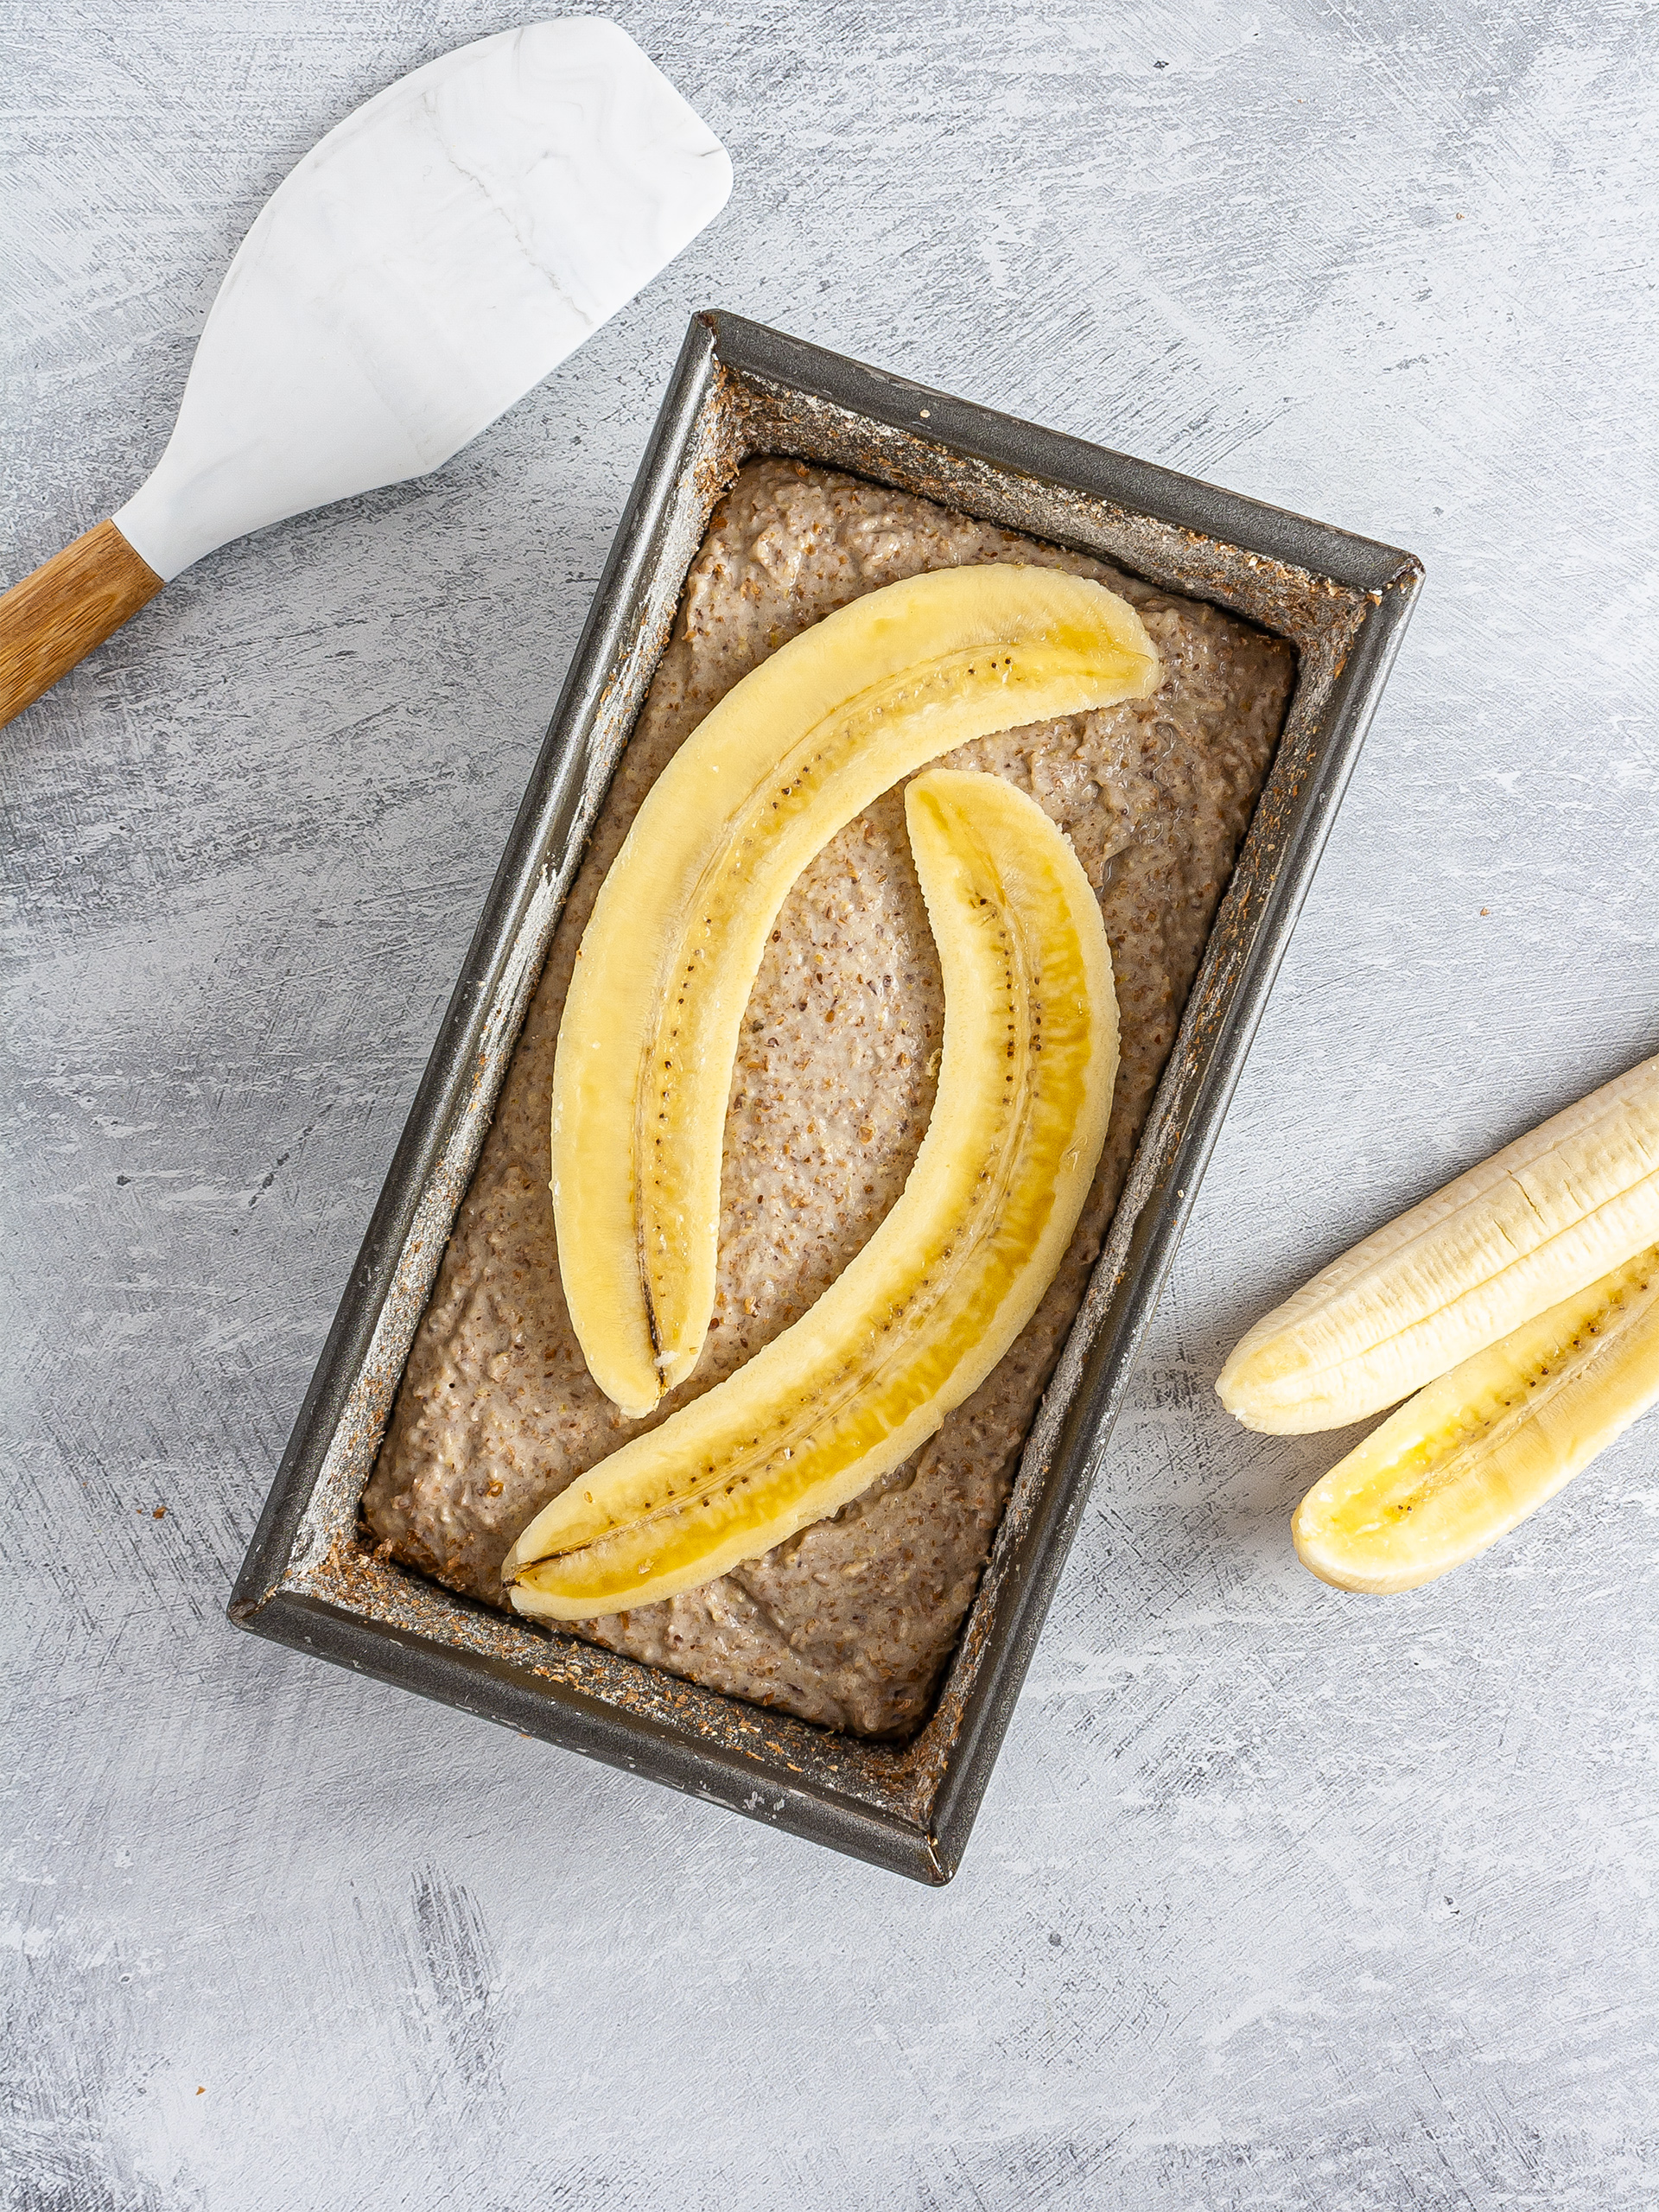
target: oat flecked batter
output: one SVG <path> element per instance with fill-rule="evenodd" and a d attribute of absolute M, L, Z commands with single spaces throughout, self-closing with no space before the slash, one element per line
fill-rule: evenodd
<path fill-rule="evenodd" d="M 548 1185 L 550 1091 L 557 1028 L 575 956 L 601 880 L 651 784 L 673 752 L 734 683 L 791 636 L 857 596 L 923 570 L 997 560 L 1048 565 L 1096 578 L 1134 602 L 1163 658 L 1164 680 L 1154 697 L 981 740 L 933 764 L 998 772 L 1033 796 L 1066 832 L 1101 899 L 1119 995 L 1122 1055 L 1110 1126 L 1096 1184 L 1059 1274 L 1028 1326 L 991 1376 L 914 1458 L 835 1516 L 696 1592 L 592 1623 L 578 1634 L 719 1690 L 865 1734 L 905 1732 L 922 1719 L 977 1584 L 1032 1416 L 1086 1285 L 1278 734 L 1294 675 L 1290 649 L 1205 605 L 1171 596 L 1094 561 L 864 482 L 790 460 L 746 465 L 719 507 L 689 576 L 673 631 L 568 902 L 408 1365 L 363 1513 L 377 1543 L 458 1590 L 500 1605 L 499 1563 L 518 1530 L 580 1472 L 730 1372 L 804 1313 L 861 1247 L 900 1192 L 931 1113 L 943 1028 L 940 976 L 906 838 L 900 786 L 837 835 L 798 881 L 782 911 L 747 1007 L 725 1128 L 718 1290 L 710 1336 L 696 1372 L 645 1423 L 620 1415 L 588 1378 L 562 1296 Z"/>

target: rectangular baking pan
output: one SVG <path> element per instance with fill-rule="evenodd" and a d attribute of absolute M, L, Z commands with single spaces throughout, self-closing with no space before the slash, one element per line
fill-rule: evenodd
<path fill-rule="evenodd" d="M 929 390 L 724 313 L 694 317 L 523 804 L 358 1260 L 235 1586 L 229 1618 L 253 1631 L 661 1782 L 922 1881 L 941 1885 L 955 1872 L 1224 1109 L 1422 577 L 1407 553 Z M 1294 644 L 1298 674 L 1276 757 L 1218 915 L 1105 1249 L 1033 1428 L 989 1562 L 931 1718 L 904 1744 L 869 1743 L 795 1720 L 472 1603 L 375 1554 L 359 1536 L 359 1505 L 457 1206 L 467 1186 L 563 899 L 670 630 L 682 586 L 716 501 L 744 460 L 772 454 L 830 465 L 1111 562 L 1170 590 L 1213 602 Z"/>

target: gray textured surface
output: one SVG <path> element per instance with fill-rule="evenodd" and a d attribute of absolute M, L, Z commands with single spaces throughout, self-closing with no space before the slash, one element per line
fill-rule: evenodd
<path fill-rule="evenodd" d="M 1402 1601 L 1344 1599 L 1300 1573 L 1285 1516 L 1331 1446 L 1244 1440 L 1209 1395 L 1225 1344 L 1311 1265 L 1554 1107 L 1658 1046 L 1654 714 L 1659 527 L 1650 134 L 1659 21 L 1625 5 L 1201 6 L 678 8 L 614 10 L 725 137 L 740 172 L 732 207 L 685 260 L 442 478 L 281 528 L 204 563 L 2 740 L 10 913 L 4 1257 L 10 1303 L 5 2168 L 27 2212 L 531 2203 L 626 2207 L 1626 2208 L 1659 2202 L 1656 1547 L 1659 1432 L 1643 1427 L 1487 1561 Z M 221 1605 L 428 1049 L 689 308 L 715 301 L 983 399 L 1413 547 L 1430 582 L 1225 1132 L 1147 1359 L 958 1883 L 936 1896 L 232 1634 Z M 356 100 L 422 58 L 515 18 L 485 6 L 302 0 L 6 0 L 6 575 L 119 504 L 156 449 L 227 251 L 284 167 Z"/>

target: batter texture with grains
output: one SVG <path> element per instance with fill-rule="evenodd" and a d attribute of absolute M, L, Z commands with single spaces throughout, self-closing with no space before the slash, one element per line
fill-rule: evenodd
<path fill-rule="evenodd" d="M 671 635 L 574 886 L 410 1360 L 363 1511 L 371 1539 L 452 1587 L 499 1606 L 500 1563 L 518 1530 L 582 1471 L 734 1370 L 807 1310 L 865 1243 L 900 1193 L 931 1113 L 942 1032 L 941 982 L 895 786 L 838 835 L 802 874 L 781 912 L 747 1010 L 724 1135 L 718 1287 L 713 1326 L 698 1369 L 644 1422 L 621 1415 L 588 1377 L 563 1305 L 548 1186 L 548 1105 L 558 1024 L 577 949 L 603 876 L 652 781 L 680 744 L 739 678 L 800 631 L 859 595 L 924 570 L 994 560 L 1049 565 L 1100 580 L 1134 604 L 1163 658 L 1164 681 L 1152 698 L 1008 732 L 959 748 L 935 766 L 997 772 L 1034 798 L 1069 836 L 1101 904 L 1116 976 L 1122 1054 L 1110 1127 L 1095 1183 L 1060 1271 L 1027 1329 L 990 1376 L 918 1452 L 833 1516 L 696 1591 L 576 1627 L 577 1634 L 711 1688 L 864 1735 L 903 1734 L 923 1719 L 977 1584 L 1032 1416 L 1087 1283 L 1277 737 L 1294 674 L 1290 648 L 1209 606 L 1169 595 L 1096 561 L 845 475 L 776 458 L 746 465 L 721 504 L 688 578 Z"/>

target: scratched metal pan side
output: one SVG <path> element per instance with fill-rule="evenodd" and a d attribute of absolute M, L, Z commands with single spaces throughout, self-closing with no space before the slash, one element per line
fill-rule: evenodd
<path fill-rule="evenodd" d="M 1407 573 L 1421 580 L 1421 564 L 1403 549 L 1282 509 L 1077 436 L 1044 427 L 878 369 L 721 310 L 702 317 L 714 334 L 720 359 L 759 390 L 799 394 L 805 405 L 798 419 L 812 425 L 813 457 L 832 463 L 836 416 L 864 426 L 866 450 L 904 455 L 897 471 L 908 487 L 1013 527 L 1029 529 L 1032 498 L 1047 490 L 1063 496 L 1044 535 L 1083 543 L 1154 581 L 1201 597 L 1231 597 L 1203 588 L 1208 575 L 1224 574 L 1238 551 L 1259 574 L 1281 569 L 1352 593 L 1386 589 Z M 1089 517 L 1079 531 L 1067 525 L 1067 513 Z M 892 442 L 875 447 L 869 432 L 888 433 Z"/>
<path fill-rule="evenodd" d="M 1192 995 L 1089 1299 L 1104 1309 L 1091 1331 L 1087 1306 L 1022 1454 L 1022 1471 L 980 1595 L 989 1609 L 985 1662 L 965 1694 L 960 1732 L 934 1802 L 936 1851 L 943 1865 L 954 1871 L 978 1808 L 1072 1541 L 1105 1460 L 1114 1425 L 1258 1024 L 1411 611 L 1416 574 L 1365 619 L 1331 693 L 1326 717 L 1308 744 L 1309 774 L 1286 822 L 1264 822 L 1256 850 L 1243 854 Z M 1229 938 L 1245 940 L 1231 976 L 1220 983 L 1208 970 L 1227 967 Z M 1015 1503 L 1022 1487 L 1032 1500 L 1023 1516 Z"/>
<path fill-rule="evenodd" d="M 660 1781 L 927 1883 L 947 1880 L 960 1855 L 1174 1245 L 1420 574 L 1408 556 L 891 378 L 734 316 L 695 318 L 537 767 L 371 1229 L 232 1599 L 232 1618 L 260 1633 Z M 745 457 L 792 451 L 1096 553 L 1293 637 L 1299 677 L 1277 760 L 1218 918 L 1106 1251 L 1035 1426 L 997 1545 L 932 1719 L 905 1747 L 840 1737 L 487 1611 L 365 1552 L 355 1541 L 357 1503 L 563 896 L 645 690 L 715 499 Z"/>
<path fill-rule="evenodd" d="M 854 1801 L 845 1793 L 815 1789 L 780 1758 L 753 1758 L 691 1735 L 673 1718 L 637 1713 L 580 1687 L 563 1687 L 555 1698 L 537 1672 L 490 1651 L 478 1652 L 284 1588 L 245 1624 L 252 1632 L 556 1747 L 755 1818 L 848 1855 L 935 1887 L 947 1878 L 926 1829 L 910 1818 Z"/>
<path fill-rule="evenodd" d="M 231 1616 L 241 1624 L 283 1578 L 330 1444 L 346 1419 L 378 1327 L 408 1265 L 412 1224 L 444 1163 L 464 1191 L 474 1160 L 453 1155 L 455 1136 L 472 1110 L 474 1157 L 512 1049 L 493 1054 L 494 1083 L 480 1100 L 476 1079 L 488 1029 L 501 1027 L 503 988 L 527 912 L 539 891 L 561 903 L 604 790 L 594 790 L 592 735 L 611 690 L 627 669 L 655 569 L 661 568 L 677 485 L 715 372 L 712 334 L 694 321 L 686 339 L 505 850 L 359 1251 L 233 1589 Z M 630 671 L 641 700 L 657 658 L 653 651 L 646 665 Z M 421 1306 L 440 1255 L 433 1252 Z"/>

